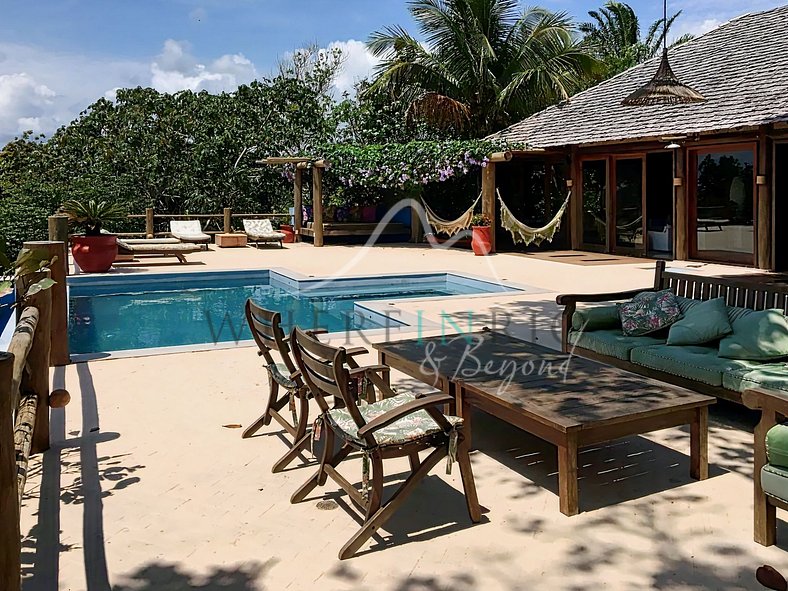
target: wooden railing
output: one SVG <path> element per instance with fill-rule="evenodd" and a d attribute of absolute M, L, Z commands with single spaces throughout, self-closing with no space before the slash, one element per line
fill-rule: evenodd
<path fill-rule="evenodd" d="M 155 232 L 156 221 L 187 220 L 197 219 L 206 221 L 204 230 L 206 234 L 233 233 L 233 219 L 283 218 L 288 219 L 292 216 L 288 213 L 233 213 L 232 208 L 225 208 L 222 213 L 206 214 L 156 214 L 153 208 L 147 208 L 144 214 L 131 214 L 126 217 L 131 220 L 140 219 L 145 219 L 145 232 L 137 232 L 118 233 L 119 236 L 144 236 L 148 238 L 165 235 L 170 232 Z M 215 221 L 216 230 L 211 230 L 208 226 Z"/>
<path fill-rule="evenodd" d="M 17 309 L 17 321 L 7 352 L 0 352 L 0 590 L 5 591 L 19 591 L 21 587 L 21 553 L 20 512 L 31 454 L 43 452 L 49 448 L 49 408 L 67 405 L 70 396 L 65 390 L 55 391 L 50 397 L 50 365 L 60 364 L 56 354 L 64 355 L 68 363 L 68 350 L 57 352 L 53 349 L 53 343 L 67 338 L 66 319 L 54 317 L 65 314 L 64 242 L 42 242 L 25 244 L 26 249 L 38 245 L 52 253 L 61 253 L 50 270 L 20 278 L 17 283 L 17 302 L 24 301 L 23 306 Z M 29 285 L 49 275 L 57 282 L 54 286 L 23 299 Z"/>

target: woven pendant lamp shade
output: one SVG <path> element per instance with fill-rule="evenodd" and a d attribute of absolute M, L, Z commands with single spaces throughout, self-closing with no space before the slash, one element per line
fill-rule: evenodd
<path fill-rule="evenodd" d="M 672 70 L 668 61 L 667 49 L 665 47 L 659 67 L 654 77 L 645 85 L 630 95 L 621 102 L 624 106 L 664 105 L 697 103 L 706 101 L 705 96 L 678 80 Z"/>

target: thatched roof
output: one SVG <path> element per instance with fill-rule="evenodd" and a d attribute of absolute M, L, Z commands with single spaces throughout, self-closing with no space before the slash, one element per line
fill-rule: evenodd
<path fill-rule="evenodd" d="M 698 91 L 709 100 L 704 103 L 677 105 L 622 106 L 621 101 L 652 78 L 659 64 L 660 56 L 648 61 L 574 96 L 568 101 L 540 112 L 494 135 L 490 139 L 504 139 L 541 148 L 665 137 L 689 134 L 717 132 L 788 121 L 788 5 L 768 11 L 740 16 L 716 29 L 670 51 L 670 63 L 679 79 Z"/>

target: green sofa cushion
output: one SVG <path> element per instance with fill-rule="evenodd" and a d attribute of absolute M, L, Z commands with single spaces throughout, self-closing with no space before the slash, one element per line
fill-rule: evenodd
<path fill-rule="evenodd" d="M 724 359 L 717 356 L 717 350 L 711 347 L 692 345 L 678 346 L 658 345 L 660 346 L 640 347 L 631 350 L 631 361 L 636 364 L 713 386 L 721 386 L 723 372 L 742 368 L 743 364 L 736 360 Z"/>
<path fill-rule="evenodd" d="M 765 493 L 783 500 L 788 501 L 788 469 L 768 464 L 761 469 L 761 486 Z"/>
<path fill-rule="evenodd" d="M 577 309 L 572 316 L 572 328 L 577 331 L 582 330 L 590 331 L 620 328 L 621 323 L 618 306 L 614 305 L 607 306 L 587 307 Z"/>
<path fill-rule="evenodd" d="M 715 341 L 731 333 L 733 329 L 729 320 L 725 299 L 721 297 L 701 302 L 688 308 L 682 319 L 674 323 L 670 328 L 667 340 L 667 345 L 699 345 Z"/>
<path fill-rule="evenodd" d="M 611 356 L 626 361 L 630 361 L 630 353 L 634 348 L 652 345 L 661 345 L 665 343 L 665 339 L 648 336 L 633 337 L 624 335 L 620 329 L 607 330 L 585 331 L 581 332 L 572 331 L 568 334 L 570 343 L 603 355 Z"/>
<path fill-rule="evenodd" d="M 726 371 L 723 375 L 723 386 L 728 389 L 740 392 L 753 388 L 762 387 L 780 390 L 788 392 L 788 366 L 784 363 L 761 363 L 753 361 L 736 360 L 744 366 L 737 370 Z"/>
<path fill-rule="evenodd" d="M 753 311 L 740 309 L 735 312 L 737 316 L 732 322 L 733 333 L 720 341 L 719 356 L 734 359 L 763 360 L 772 360 L 788 356 L 788 321 L 780 309 Z"/>
<path fill-rule="evenodd" d="M 767 456 L 770 464 L 784 468 L 788 468 L 788 424 L 778 424 L 773 427 L 767 432 L 766 439 L 766 446 Z"/>
<path fill-rule="evenodd" d="M 689 310 L 702 303 L 702 301 L 684 297 L 685 296 L 676 296 L 676 300 L 678 304 L 680 312 L 685 316 Z"/>

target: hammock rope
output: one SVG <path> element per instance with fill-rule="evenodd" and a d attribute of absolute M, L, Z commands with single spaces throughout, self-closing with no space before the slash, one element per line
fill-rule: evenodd
<path fill-rule="evenodd" d="M 517 220 L 504 202 L 499 191 L 496 190 L 500 204 L 501 223 L 502 227 L 511 233 L 515 244 L 522 242 L 527 246 L 533 243 L 539 246 L 543 241 L 551 242 L 557 232 L 560 228 L 563 216 L 568 206 L 571 194 L 571 190 L 566 199 L 556 214 L 548 224 L 539 228 L 535 228 L 528 226 Z"/>
<path fill-rule="evenodd" d="M 427 204 L 422 198 L 422 201 L 428 222 L 434 228 L 436 233 L 443 233 L 452 236 L 457 233 L 470 227 L 475 209 L 481 197 L 481 193 L 471 206 L 461 216 L 454 220 L 446 220 L 438 216 Z"/>

